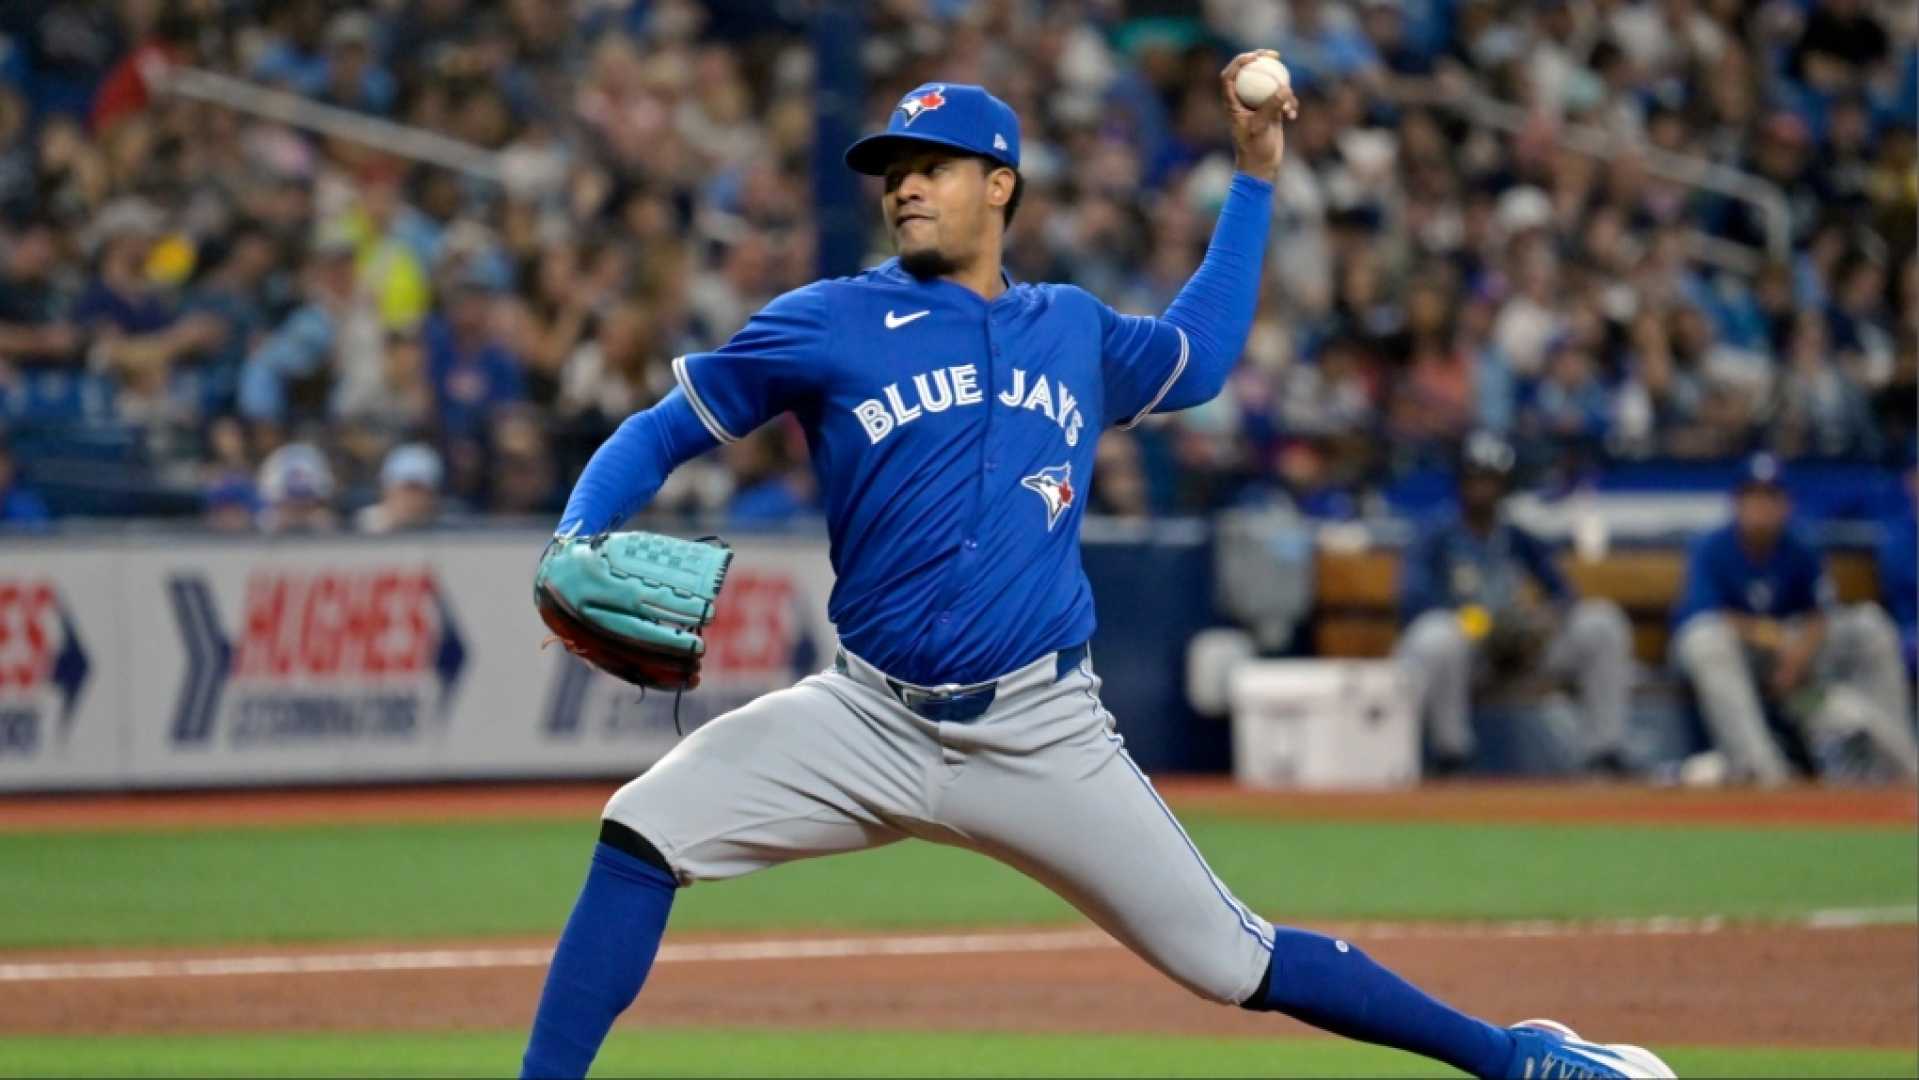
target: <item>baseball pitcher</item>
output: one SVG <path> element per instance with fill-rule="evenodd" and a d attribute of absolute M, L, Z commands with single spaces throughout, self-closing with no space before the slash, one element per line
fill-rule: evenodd
<path fill-rule="evenodd" d="M 613 530 L 651 497 L 674 466 L 790 411 L 804 427 L 824 500 L 837 579 L 829 604 L 841 644 L 831 668 L 710 722 L 608 802 L 587 879 L 552 960 L 522 1068 L 526 1077 L 583 1077 L 615 1018 L 634 1000 L 654 959 L 677 890 L 792 860 L 916 839 L 972 849 L 1040 880 L 1173 980 L 1212 1001 L 1283 1013 L 1336 1033 L 1432 1056 L 1478 1076 L 1672 1076 L 1648 1051 L 1592 1044 L 1549 1020 L 1502 1027 L 1464 1015 L 1414 988 L 1346 941 L 1272 925 L 1239 901 L 1215 875 L 1123 747 L 1087 648 L 1096 621 L 1077 541 L 1100 431 L 1209 401 L 1225 384 L 1254 316 L 1291 91 L 1249 109 L 1233 88 L 1239 70 L 1267 52 L 1239 55 L 1221 74 L 1238 167 L 1203 264 L 1161 318 L 1123 316 L 1075 286 L 1012 282 L 1000 262 L 1020 197 L 1020 125 L 1009 106 L 977 86 L 929 83 L 902 98 L 884 130 L 848 149 L 847 166 L 884 179 L 883 214 L 899 256 L 855 277 L 821 281 L 775 299 L 721 349 L 675 360 L 676 389 L 655 407 L 630 417 L 596 454 L 579 480 L 535 580 L 541 612 L 568 646 L 642 686 L 689 687 L 697 681 L 701 630 L 717 602 L 729 554 L 721 546 Z"/>

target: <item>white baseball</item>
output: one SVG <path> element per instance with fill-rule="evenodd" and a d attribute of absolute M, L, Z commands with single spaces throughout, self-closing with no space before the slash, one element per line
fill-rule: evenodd
<path fill-rule="evenodd" d="M 1252 109 L 1258 109 L 1283 89 L 1290 88 L 1290 73 L 1283 63 L 1270 57 L 1261 56 L 1253 60 L 1240 69 L 1234 81 L 1234 90 L 1241 103 Z"/>

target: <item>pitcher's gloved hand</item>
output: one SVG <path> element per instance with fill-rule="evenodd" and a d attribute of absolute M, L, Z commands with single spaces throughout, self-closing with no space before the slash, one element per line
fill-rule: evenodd
<path fill-rule="evenodd" d="M 588 537 L 556 537 L 543 555 L 535 577 L 534 597 L 542 619 L 566 648 L 615 677 L 645 688 L 679 691 L 697 687 L 705 648 L 702 632 L 711 621 L 733 552 L 718 538 L 690 541 L 636 530 Z"/>

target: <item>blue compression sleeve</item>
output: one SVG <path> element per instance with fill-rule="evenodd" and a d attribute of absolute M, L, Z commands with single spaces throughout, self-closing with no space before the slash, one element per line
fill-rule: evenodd
<path fill-rule="evenodd" d="M 1276 1011 L 1335 1034 L 1404 1050 L 1443 1061 L 1476 1077 L 1506 1077 L 1516 1046 L 1510 1032 L 1462 1013 L 1434 999 L 1379 964 L 1348 942 L 1305 931 L 1277 926 L 1266 983 L 1242 1007 L 1258 1011 Z"/>
<path fill-rule="evenodd" d="M 586 880 L 552 958 L 523 1061 L 522 1077 L 543 1079 L 584 1077 L 612 1025 L 638 995 L 658 951 L 678 884 L 671 874 L 603 842 L 596 846 Z"/>
<path fill-rule="evenodd" d="M 615 528 L 651 499 L 674 467 L 719 445 L 678 386 L 651 408 L 631 415 L 597 450 L 576 482 L 556 532 L 589 536 Z"/>
<path fill-rule="evenodd" d="M 1235 173 L 1202 263 L 1162 316 L 1185 333 L 1190 347 L 1187 368 L 1154 411 L 1173 411 L 1205 403 L 1219 394 L 1245 346 L 1255 313 L 1271 224 L 1273 183 L 1242 173 Z"/>

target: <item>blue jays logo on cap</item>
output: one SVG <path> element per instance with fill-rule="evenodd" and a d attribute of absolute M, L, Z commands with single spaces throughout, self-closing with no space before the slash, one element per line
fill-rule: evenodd
<path fill-rule="evenodd" d="M 944 86 L 934 85 L 927 88 L 915 91 L 902 100 L 898 106 L 898 110 L 905 114 L 904 124 L 908 126 L 924 112 L 940 109 L 946 102 L 943 92 Z"/>
<path fill-rule="evenodd" d="M 962 84 L 925 83 L 905 95 L 891 113 L 886 130 L 858 140 L 844 154 L 848 167 L 867 175 L 882 175 L 897 155 L 930 146 L 947 148 L 982 156 L 1016 170 L 1019 165 L 1020 124 L 1011 107 L 979 86 Z"/>

